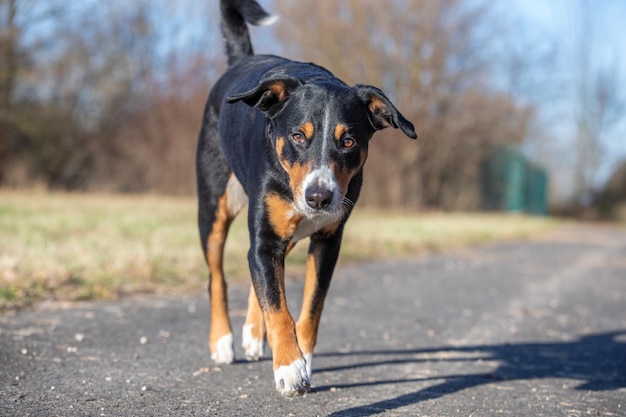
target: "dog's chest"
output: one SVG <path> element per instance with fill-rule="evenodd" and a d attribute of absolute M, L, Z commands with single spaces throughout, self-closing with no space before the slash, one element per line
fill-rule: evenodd
<path fill-rule="evenodd" d="M 321 213 L 303 217 L 298 224 L 295 233 L 291 240 L 292 242 L 296 242 L 309 236 L 319 230 L 337 221 L 337 216 L 331 213 Z"/>
<path fill-rule="evenodd" d="M 293 204 L 291 209 L 284 213 L 288 221 L 293 221 L 298 218 L 300 219 L 296 227 L 295 233 L 291 239 L 292 242 L 296 242 L 305 238 L 325 227 L 336 222 L 338 218 L 336 213 L 326 212 L 312 213 L 302 214 Z M 248 198 L 239 181 L 232 175 L 229 179 L 226 192 L 227 196 L 228 211 L 232 215 L 237 214 L 248 202 Z"/>

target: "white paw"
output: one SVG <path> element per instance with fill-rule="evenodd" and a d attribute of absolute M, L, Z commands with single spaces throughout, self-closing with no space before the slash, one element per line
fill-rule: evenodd
<path fill-rule="evenodd" d="M 219 339 L 216 345 L 216 349 L 211 355 L 212 360 L 218 364 L 230 364 L 234 362 L 234 346 L 232 332 Z"/>
<path fill-rule="evenodd" d="M 244 325 L 242 333 L 242 346 L 245 351 L 245 356 L 248 361 L 257 361 L 263 356 L 264 350 L 265 340 L 252 337 L 251 330 L 254 325 Z"/>
<path fill-rule="evenodd" d="M 288 365 L 279 367 L 274 373 L 276 388 L 283 396 L 294 396 L 303 394 L 308 391 L 310 384 L 310 379 L 307 370 L 305 359 L 299 359 Z"/>

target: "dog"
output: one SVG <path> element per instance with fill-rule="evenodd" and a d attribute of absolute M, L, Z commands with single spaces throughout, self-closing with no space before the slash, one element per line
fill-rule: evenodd
<path fill-rule="evenodd" d="M 255 0 L 221 0 L 222 29 L 229 67 L 212 88 L 205 108 L 197 151 L 198 223 L 202 247 L 209 270 L 209 293 L 211 314 L 209 344 L 212 359 L 219 364 L 231 363 L 235 360 L 232 331 L 228 315 L 227 289 L 222 266 L 225 242 L 231 221 L 247 204 L 250 241 L 248 261 L 252 281 L 242 339 L 246 360 L 257 360 L 263 355 L 266 338 L 273 354 L 273 370 L 276 389 L 286 397 L 304 394 L 310 387 L 311 363 L 324 302 L 339 253 L 344 226 L 359 196 L 369 141 L 376 131 L 389 127 L 397 128 L 410 138 L 417 138 L 412 122 L 407 121 L 380 89 L 367 85 L 349 86 L 322 67 L 268 55 L 254 55 L 247 25 L 269 25 L 277 18 L 267 13 Z M 299 320 L 295 322 L 288 310 L 285 296 L 284 259 L 296 242 L 310 236 L 302 304 Z"/>

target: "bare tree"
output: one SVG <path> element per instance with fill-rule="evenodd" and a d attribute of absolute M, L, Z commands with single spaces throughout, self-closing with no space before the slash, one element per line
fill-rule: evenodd
<path fill-rule="evenodd" d="M 44 3 L 33 0 L 0 0 L 0 54 L 0 140 L 0 173 L 12 173 L 10 180 L 0 177 L 0 185 L 26 185 L 40 182 L 51 188 L 76 189 L 104 188 L 129 191 L 166 190 L 170 192 L 191 192 L 195 178 L 188 162 L 193 160 L 199 120 L 211 80 L 220 68 L 212 57 L 222 54 L 219 47 L 207 48 L 207 44 L 219 44 L 218 31 L 212 36 L 211 17 L 206 8 L 189 1 L 179 2 L 176 8 L 165 1 L 124 1 L 70 3 L 54 0 Z M 184 22 L 200 18 L 203 24 L 191 35 Z M 184 33 L 185 43 L 178 40 Z"/>
<path fill-rule="evenodd" d="M 349 83 L 370 83 L 378 86 L 388 93 L 404 114 L 415 123 L 418 134 L 418 145 L 404 141 L 393 132 L 379 133 L 371 145 L 373 155 L 369 161 L 363 197 L 367 204 L 454 209 L 476 208 L 478 204 L 478 166 L 485 155 L 498 143 L 519 143 L 523 138 L 532 112 L 515 101 L 513 97 L 493 91 L 488 82 L 491 44 L 496 35 L 488 24 L 488 3 L 453 0 L 401 0 L 389 2 L 358 0 L 348 0 L 340 2 L 305 2 L 287 1 L 279 3 L 281 15 L 285 16 L 276 27 L 289 55 L 320 63 Z"/>
<path fill-rule="evenodd" d="M 13 129 L 13 111 L 12 100 L 15 83 L 17 68 L 17 48 L 18 28 L 15 20 L 17 13 L 17 0 L 0 0 L 0 184 L 2 184 L 5 175 L 6 167 L 11 150 L 15 146 L 11 143 L 15 141 Z"/>
<path fill-rule="evenodd" d="M 575 193 L 578 205 L 589 203 L 593 193 L 598 186 L 598 173 L 601 163 L 606 160 L 603 147 L 604 136 L 624 114 L 624 99 L 620 94 L 620 87 L 618 79 L 617 65 L 600 67 L 593 50 L 599 43 L 596 26 L 598 20 L 594 13 L 594 9 L 589 1 L 581 0 L 578 4 L 578 13 L 579 29 L 576 37 L 573 64 L 574 81 L 576 95 L 574 99 L 575 141 L 575 163 L 574 167 Z"/>
<path fill-rule="evenodd" d="M 0 0 L 0 18 L 18 31 L 1 29 L 0 54 L 20 57 L 11 64 L 0 58 L 2 105 L 12 109 L 2 114 L 0 123 L 10 124 L 0 134 L 18 138 L 19 145 L 9 145 L 11 172 L 24 171 L 23 185 L 40 181 L 52 188 L 191 193 L 195 183 L 192 166 L 202 109 L 211 83 L 224 69 L 218 26 L 219 8 L 215 2 L 205 5 L 189 0 L 172 3 L 162 0 L 150 0 L 69 3 L 58 0 Z M 415 208 L 469 209 L 478 207 L 478 168 L 485 155 L 500 144 L 519 143 L 525 136 L 533 111 L 504 90 L 495 90 L 488 79 L 493 61 L 492 45 L 499 33 L 490 18 L 490 3 L 464 0 L 355 0 L 312 2 L 292 1 L 276 2 L 277 12 L 283 17 L 275 27 L 285 55 L 324 65 L 349 84 L 364 83 L 380 86 L 418 129 L 418 142 L 407 141 L 391 129 L 378 134 L 372 143 L 363 197 L 365 204 Z M 262 38 L 271 32 L 264 28 L 254 42 L 263 51 Z M 40 17 L 25 19 L 19 14 L 27 11 Z M 44 30 L 37 30 L 33 22 L 45 20 Z"/>

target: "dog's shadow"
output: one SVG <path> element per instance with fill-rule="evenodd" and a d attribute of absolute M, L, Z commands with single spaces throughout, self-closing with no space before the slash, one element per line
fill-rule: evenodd
<path fill-rule="evenodd" d="M 583 381 L 574 389 L 598 391 L 626 388 L 626 330 L 587 335 L 573 341 L 550 343 L 532 343 L 467 346 L 452 348 L 373 351 L 364 351 L 345 353 L 320 353 L 318 357 L 347 356 L 357 358 L 373 357 L 378 359 L 357 362 L 353 364 L 316 369 L 315 374 L 354 370 L 365 367 L 403 365 L 420 362 L 449 361 L 477 361 L 476 354 L 482 360 L 494 361 L 498 364 L 495 370 L 485 373 L 441 375 L 434 377 L 403 379 L 386 379 L 346 384 L 338 384 L 316 387 L 313 392 L 321 392 L 333 389 L 348 389 L 357 387 L 407 383 L 434 380 L 443 380 L 443 382 L 417 391 L 336 412 L 330 416 L 367 416 L 455 393 L 468 388 L 501 382 L 545 378 L 569 378 Z"/>

